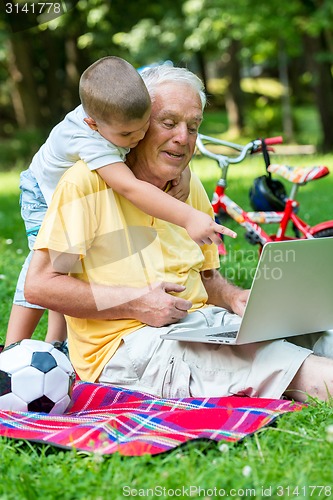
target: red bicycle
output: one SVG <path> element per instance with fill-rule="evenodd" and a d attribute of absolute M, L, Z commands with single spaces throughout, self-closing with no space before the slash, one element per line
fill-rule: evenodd
<path fill-rule="evenodd" d="M 253 140 L 244 146 L 204 135 L 199 133 L 197 140 L 197 147 L 201 154 L 216 161 L 221 170 L 221 176 L 217 183 L 212 201 L 216 221 L 220 222 L 227 214 L 245 229 L 245 237 L 252 245 L 259 245 L 260 249 L 268 242 L 291 239 L 329 237 L 333 237 L 333 219 L 311 226 L 298 216 L 299 203 L 296 199 L 299 188 L 309 182 L 323 177 L 329 174 L 329 169 L 325 166 L 306 167 L 302 168 L 283 165 L 271 164 L 269 153 L 273 145 L 282 143 L 282 137 L 277 137 Z M 262 176 L 256 178 L 250 192 L 251 204 L 255 211 L 246 211 L 226 195 L 228 169 L 229 165 L 241 163 L 247 155 L 262 152 L 264 157 L 267 173 Z M 215 152 L 206 146 L 225 146 L 239 153 L 235 156 L 229 156 Z M 287 196 L 283 183 L 272 178 L 272 173 L 276 174 L 291 182 L 292 186 L 289 194 Z M 265 224 L 274 224 L 279 224 L 276 233 L 269 235 L 260 225 Z M 287 236 L 286 231 L 291 224 L 295 236 Z M 219 248 L 220 254 L 226 254 L 226 248 L 222 242 Z"/>

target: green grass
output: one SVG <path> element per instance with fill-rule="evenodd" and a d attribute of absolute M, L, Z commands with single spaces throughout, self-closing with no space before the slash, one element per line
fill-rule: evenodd
<path fill-rule="evenodd" d="M 313 402 L 300 412 L 283 416 L 274 426 L 269 427 L 237 444 L 220 445 L 212 442 L 193 442 L 171 452 L 153 457 L 122 457 L 117 454 L 105 457 L 74 451 L 66 451 L 49 446 L 0 438 L 0 500 L 38 499 L 49 500 L 59 499 L 64 500 L 106 500 L 122 499 L 130 496 L 158 498 L 167 498 L 166 494 L 186 498 L 192 486 L 193 498 L 209 498 L 215 489 L 237 499 L 250 497 L 265 498 L 331 498 L 333 450 L 331 428 L 333 421 L 332 403 Z M 0 341 L 3 341 L 16 280 L 27 249 L 18 203 L 18 172 L 0 173 Z M 332 196 L 333 176 L 312 183 L 302 189 L 300 196 L 303 216 L 312 223 L 333 217 Z M 228 241 L 229 256 L 222 264 L 223 268 L 234 269 L 232 277 L 239 284 L 248 285 L 251 277 L 250 272 L 255 268 L 257 251 L 244 240 L 240 227 L 226 223 L 240 232 L 236 241 Z M 263 167 L 258 165 L 256 159 L 230 169 L 228 194 L 246 208 L 249 208 L 247 194 L 253 178 L 263 173 Z M 197 158 L 192 167 L 201 177 L 210 195 L 220 172 L 211 162 Z M 288 158 L 294 164 L 326 163 L 333 166 L 333 157 L 319 158 Z M 43 338 L 45 327 L 45 318 L 35 337 Z M 245 255 L 245 263 L 231 257 Z"/>

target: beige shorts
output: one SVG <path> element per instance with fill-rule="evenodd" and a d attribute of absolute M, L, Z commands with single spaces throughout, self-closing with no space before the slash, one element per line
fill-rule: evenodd
<path fill-rule="evenodd" d="M 217 307 L 208 307 L 190 314 L 182 321 L 174 325 L 161 328 L 145 327 L 134 332 L 123 338 L 123 342 L 102 371 L 99 382 L 111 384 L 165 398 L 206 397 L 217 397 L 233 395 L 242 395 L 266 398 L 280 398 L 283 394 L 304 361 L 314 351 L 310 349 L 318 339 L 318 335 L 306 335 L 299 338 L 294 338 L 293 342 L 305 340 L 308 346 L 304 347 L 284 340 L 257 343 L 237 346 L 182 342 L 161 339 L 160 335 L 178 327 L 186 326 L 196 328 L 232 323 L 239 323 L 239 317 Z"/>

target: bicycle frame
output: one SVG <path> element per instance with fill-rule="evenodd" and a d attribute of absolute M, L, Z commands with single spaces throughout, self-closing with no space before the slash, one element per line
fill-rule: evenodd
<path fill-rule="evenodd" d="M 251 212 L 245 211 L 235 202 L 228 197 L 225 193 L 225 186 L 217 185 L 213 196 L 212 205 L 215 215 L 218 219 L 221 209 L 224 211 L 240 225 L 245 228 L 247 232 L 250 232 L 253 239 L 257 238 L 257 243 L 263 246 L 265 243 L 273 241 L 281 241 L 287 239 L 286 232 L 290 220 L 302 234 L 304 238 L 312 238 L 312 228 L 299 217 L 295 213 L 295 209 L 298 203 L 291 199 L 287 200 L 284 212 L 269 211 Z M 259 224 L 272 224 L 277 222 L 279 226 L 277 233 L 271 236 L 266 233 Z"/>
<path fill-rule="evenodd" d="M 260 152 L 262 143 L 261 139 L 255 140 L 243 146 L 203 135 L 199 133 L 197 141 L 198 148 L 203 155 L 215 160 L 218 164 L 221 170 L 221 176 L 216 186 L 212 201 L 212 206 L 218 223 L 221 211 L 225 212 L 241 226 L 245 229 L 247 239 L 253 244 L 258 244 L 261 248 L 266 242 L 280 241 L 288 239 L 313 238 L 321 231 L 326 230 L 330 230 L 330 236 L 333 236 L 333 221 L 324 222 L 314 226 L 308 224 L 296 214 L 299 204 L 296 200 L 299 185 L 293 184 L 283 211 L 256 211 L 250 212 L 246 211 L 239 205 L 229 197 L 225 193 L 227 185 L 227 174 L 229 165 L 239 163 L 244 160 L 247 155 Z M 203 144 L 203 140 L 208 140 L 211 144 L 227 146 L 241 153 L 234 158 L 212 152 L 207 149 Z M 260 226 L 263 224 L 274 224 L 278 224 L 278 228 L 275 234 L 270 235 Z M 283 142 L 281 137 L 265 139 L 265 144 L 270 145 L 277 144 Z M 291 222 L 295 233 L 295 237 L 286 236 L 286 232 Z M 222 243 L 219 249 L 220 254 L 226 254 L 226 249 Z"/>

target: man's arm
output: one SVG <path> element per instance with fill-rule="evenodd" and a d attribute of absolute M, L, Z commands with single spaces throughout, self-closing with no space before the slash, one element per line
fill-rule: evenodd
<path fill-rule="evenodd" d="M 78 256 L 67 254 L 58 254 L 52 253 L 52 263 L 48 250 L 36 250 L 30 264 L 25 286 L 25 298 L 30 302 L 72 317 L 106 320 L 121 319 L 127 318 L 136 319 L 151 326 L 158 327 L 173 323 L 185 317 L 192 304 L 186 300 L 170 294 L 174 292 L 180 292 L 184 290 L 183 286 L 170 283 L 159 283 L 143 289 L 128 287 L 105 286 L 84 282 L 67 274 L 78 260 Z"/>
<path fill-rule="evenodd" d="M 230 283 L 223 277 L 221 275 L 217 269 L 202 271 L 201 276 L 202 280 L 208 295 L 208 304 L 210 304 L 222 307 L 241 316 L 243 315 L 249 292 L 248 290 L 244 290 Z"/>

